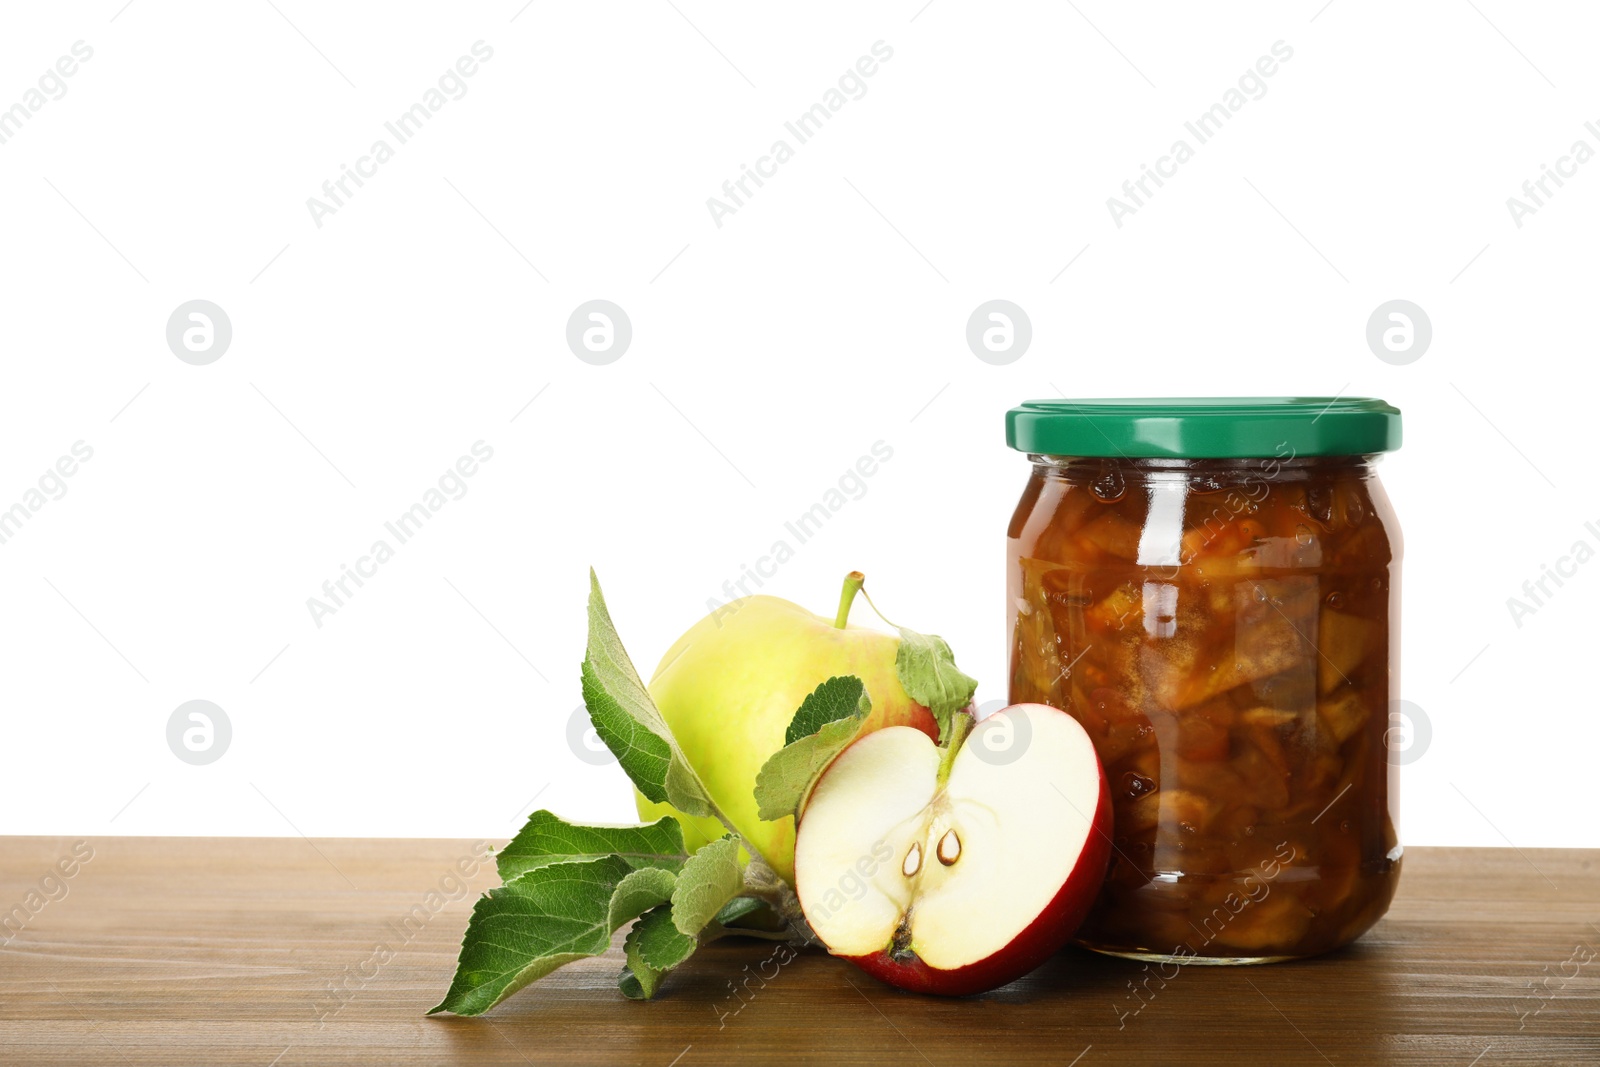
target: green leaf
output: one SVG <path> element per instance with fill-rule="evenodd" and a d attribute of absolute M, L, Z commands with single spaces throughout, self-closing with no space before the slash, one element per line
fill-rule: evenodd
<path fill-rule="evenodd" d="M 652 997 L 659 979 L 659 975 L 650 976 L 650 984 L 647 990 L 630 962 L 621 971 L 618 976 L 619 991 L 630 1000 L 646 1000 Z"/>
<path fill-rule="evenodd" d="M 735 928 L 748 924 L 758 930 L 782 929 L 782 920 L 776 917 L 771 908 L 765 901 L 754 897 L 737 897 L 724 906 L 715 917 L 714 922 L 722 927 Z"/>
<path fill-rule="evenodd" d="M 549 811 L 540 810 L 533 813 L 517 836 L 498 853 L 497 864 L 501 880 L 508 882 L 533 869 L 555 863 L 587 861 L 610 855 L 619 856 L 633 868 L 656 867 L 676 871 L 687 857 L 680 825 L 674 817 L 666 816 L 652 824 L 637 826 L 605 826 L 568 823 Z"/>
<path fill-rule="evenodd" d="M 653 997 L 665 973 L 685 961 L 699 946 L 698 940 L 679 931 L 674 924 L 671 904 L 657 906 L 648 911 L 634 924 L 624 943 L 626 966 L 619 978 L 619 986 L 624 994 L 633 999 L 649 999 Z"/>
<path fill-rule="evenodd" d="M 644 796 L 654 802 L 666 802 L 687 815 L 711 816 L 715 812 L 704 787 L 686 760 L 623 647 L 605 603 L 597 578 L 592 570 L 587 649 L 581 671 L 584 700 L 596 732 L 617 757 L 622 768 Z"/>
<path fill-rule="evenodd" d="M 671 904 L 657 907 L 645 914 L 630 933 L 638 956 L 650 966 L 660 971 L 666 971 L 685 961 L 699 945 L 698 940 L 679 931 L 673 921 Z"/>
<path fill-rule="evenodd" d="M 673 872 L 655 868 L 643 868 L 630 871 L 617 885 L 612 894 L 608 911 L 609 932 L 613 932 L 653 907 L 670 901 L 675 888 L 676 878 Z"/>
<path fill-rule="evenodd" d="M 824 681 L 804 699 L 800 707 L 794 714 L 786 732 L 785 745 L 790 745 L 803 738 L 815 733 L 828 723 L 850 715 L 857 710 L 865 686 L 857 675 L 834 676 Z"/>
<path fill-rule="evenodd" d="M 820 775 L 840 752 L 858 737 L 870 711 L 871 704 L 861 680 L 853 675 L 826 680 L 806 698 L 792 720 L 790 733 L 816 722 L 815 732 L 797 738 L 769 758 L 758 773 L 755 789 L 759 817 L 770 822 L 799 813 Z"/>
<path fill-rule="evenodd" d="M 739 895 L 743 888 L 743 872 L 738 859 L 739 845 L 735 837 L 727 835 L 702 847 L 686 861 L 671 895 L 673 923 L 679 933 L 692 937 L 699 934 L 733 898 Z"/>
<path fill-rule="evenodd" d="M 476 1015 L 488 1010 L 518 990 L 568 962 L 603 954 L 610 946 L 612 934 L 625 923 L 668 900 L 676 882 L 672 872 L 654 868 L 634 869 L 621 857 L 609 856 L 589 861 L 558 863 L 537 867 L 481 898 L 476 904 L 463 941 L 456 974 L 443 1000 L 427 1014 L 448 1011 L 461 1015 Z"/>
<path fill-rule="evenodd" d="M 896 659 L 897 674 L 903 690 L 914 700 L 929 708 L 938 724 L 941 744 L 948 737 L 952 716 L 971 702 L 978 682 L 957 668 L 949 645 L 939 636 L 921 634 L 904 627 L 898 627 L 901 639 Z"/>

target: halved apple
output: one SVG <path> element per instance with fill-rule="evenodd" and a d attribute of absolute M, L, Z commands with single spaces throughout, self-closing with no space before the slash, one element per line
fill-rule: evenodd
<path fill-rule="evenodd" d="M 1092 905 L 1108 866 L 1112 824 L 1108 785 L 1089 737 L 1070 715 L 1051 706 L 1019 703 L 980 721 L 947 753 L 919 730 L 893 726 L 865 735 L 840 754 L 818 781 L 800 816 L 796 848 L 796 889 L 807 920 L 827 949 L 893 986 L 921 992 L 961 996 L 1000 987 L 1031 971 L 1065 944 Z"/>

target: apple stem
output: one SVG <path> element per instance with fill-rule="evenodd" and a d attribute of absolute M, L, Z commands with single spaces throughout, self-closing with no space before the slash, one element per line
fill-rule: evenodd
<path fill-rule="evenodd" d="M 845 629 L 853 601 L 857 593 L 861 591 L 864 581 L 864 575 L 858 571 L 851 571 L 845 578 L 838 609 L 834 622 L 834 626 L 839 629 Z"/>
<path fill-rule="evenodd" d="M 743 874 L 742 894 L 763 900 L 777 912 L 799 939 L 809 941 L 812 936 L 803 914 L 797 895 L 787 882 L 782 878 L 763 860 L 753 855 Z"/>
<path fill-rule="evenodd" d="M 863 588 L 861 594 L 875 614 L 887 625 L 899 629 L 901 628 L 892 621 L 887 619 L 883 614 L 876 606 L 871 597 Z"/>
<path fill-rule="evenodd" d="M 949 735 L 943 748 L 937 774 L 937 782 L 940 787 L 944 786 L 948 778 L 955 758 L 975 723 L 974 716 L 969 712 L 962 710 L 954 713 L 951 718 Z"/>

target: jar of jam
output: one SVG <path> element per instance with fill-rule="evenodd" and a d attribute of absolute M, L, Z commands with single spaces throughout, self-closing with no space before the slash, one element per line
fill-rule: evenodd
<path fill-rule="evenodd" d="M 1007 413 L 1007 443 L 1031 458 L 1033 469 L 1008 531 L 1009 700 L 1052 704 L 1075 716 L 1093 739 L 1111 787 L 1115 825 L 1111 864 L 1100 897 L 1076 937 L 1091 950 L 1139 959 L 1220 964 L 1271 962 L 1323 953 L 1355 940 L 1384 914 L 1398 881 L 1397 760 L 1391 756 L 1391 707 L 1397 696 L 1400 531 L 1374 469 L 1379 454 L 1400 447 L 1400 412 L 1379 400 L 1352 398 L 1033 400 Z"/>

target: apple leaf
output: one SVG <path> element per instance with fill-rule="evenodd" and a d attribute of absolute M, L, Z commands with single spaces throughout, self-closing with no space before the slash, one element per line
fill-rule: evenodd
<path fill-rule="evenodd" d="M 625 939 L 624 948 L 626 965 L 619 977 L 619 986 L 624 995 L 634 999 L 649 999 L 653 997 L 664 974 L 686 960 L 699 946 L 698 939 L 679 932 L 673 921 L 671 904 L 651 908 L 636 922 Z"/>
<path fill-rule="evenodd" d="M 727 835 L 702 847 L 688 858 L 679 874 L 671 894 L 673 924 L 678 931 L 688 937 L 695 937 L 715 918 L 721 910 L 743 890 L 743 871 L 739 862 L 739 842 L 733 835 Z"/>
<path fill-rule="evenodd" d="M 630 1000 L 647 1000 L 653 998 L 661 977 L 660 973 L 649 970 L 647 965 L 642 963 L 637 964 L 630 958 L 618 976 L 619 991 Z"/>
<path fill-rule="evenodd" d="M 789 743 L 766 761 L 757 776 L 755 795 L 760 819 L 773 821 L 799 813 L 820 775 L 838 754 L 856 739 L 871 709 L 871 704 L 861 680 L 853 675 L 827 679 L 807 697 L 795 714 L 788 733 Z M 794 736 L 799 730 L 810 730 L 800 736 Z"/>
<path fill-rule="evenodd" d="M 786 731 L 785 744 L 789 745 L 820 730 L 826 724 L 851 715 L 856 711 L 864 691 L 864 684 L 860 678 L 853 675 L 831 677 L 824 681 L 804 699 L 800 707 L 794 714 Z"/>
<path fill-rule="evenodd" d="M 743 896 L 731 900 L 716 916 L 713 922 L 736 932 L 742 928 L 771 931 L 782 928 L 782 919 L 777 917 L 768 904 L 759 898 Z"/>
<path fill-rule="evenodd" d="M 665 971 L 685 961 L 699 944 L 696 938 L 682 934 L 672 921 L 672 908 L 669 904 L 657 907 L 646 913 L 630 932 L 636 954 L 643 962 L 660 971 Z"/>
<path fill-rule="evenodd" d="M 556 863 L 587 861 L 613 855 L 620 857 L 633 868 L 654 867 L 677 871 L 687 857 L 680 825 L 674 817 L 666 816 L 652 824 L 637 826 L 607 826 L 572 824 L 544 809 L 532 814 L 523 828 L 497 855 L 497 865 L 501 880 L 508 882 L 533 869 Z"/>
<path fill-rule="evenodd" d="M 899 626 L 901 640 L 896 659 L 897 674 L 902 688 L 914 700 L 929 708 L 938 725 L 940 744 L 947 740 L 953 715 L 971 702 L 977 686 L 976 680 L 958 669 L 948 644 L 938 635 L 926 635 Z"/>
<path fill-rule="evenodd" d="M 666 802 L 683 813 L 696 816 L 713 816 L 714 809 L 706 790 L 682 753 L 624 649 L 604 601 L 597 577 L 591 568 L 591 590 L 588 609 L 589 623 L 586 657 L 582 665 L 582 692 L 594 727 L 639 791 L 653 802 Z"/>
<path fill-rule="evenodd" d="M 603 954 L 610 946 L 612 934 L 622 925 L 669 900 L 677 882 L 673 872 L 656 868 L 633 869 L 622 857 L 608 856 L 588 861 L 556 863 L 536 867 L 482 897 L 475 906 L 465 934 L 454 979 L 444 999 L 427 1014 L 449 1011 L 461 1015 L 479 1015 L 530 983 L 571 961 Z"/>
<path fill-rule="evenodd" d="M 639 868 L 631 871 L 618 883 L 609 903 L 608 924 L 612 932 L 656 906 L 669 902 L 676 887 L 676 874 L 657 868 Z"/>

